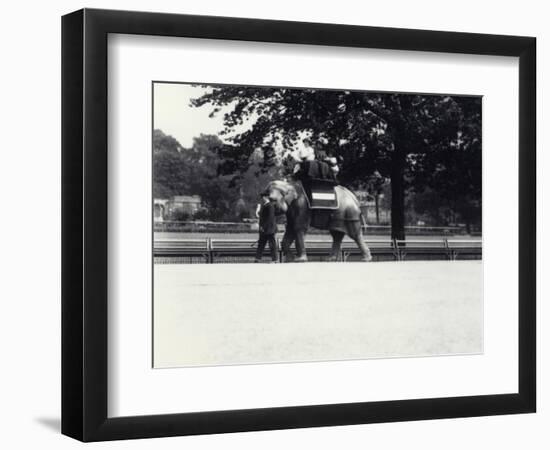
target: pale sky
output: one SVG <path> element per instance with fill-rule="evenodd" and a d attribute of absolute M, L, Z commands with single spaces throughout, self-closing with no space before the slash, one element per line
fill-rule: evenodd
<path fill-rule="evenodd" d="M 175 137 L 183 147 L 192 147 L 193 138 L 201 133 L 208 134 L 217 134 L 223 129 L 222 114 L 217 115 L 213 118 L 207 117 L 213 108 L 208 105 L 198 108 L 189 106 L 190 100 L 199 97 L 208 90 L 204 88 L 185 84 L 154 83 L 154 129 L 161 129 L 164 133 Z"/>
<path fill-rule="evenodd" d="M 196 98 L 209 91 L 209 88 L 205 88 L 188 84 L 176 83 L 154 83 L 154 90 L 153 121 L 154 129 L 160 129 L 166 134 L 175 137 L 183 147 L 190 148 L 193 143 L 193 138 L 203 134 L 211 134 L 218 135 L 223 129 L 223 114 L 231 109 L 231 106 L 226 106 L 212 118 L 208 116 L 213 109 L 211 105 L 206 105 L 199 107 L 193 107 L 189 105 L 191 99 Z M 251 124 L 246 122 L 241 126 L 236 127 L 231 134 L 240 133 L 247 129 Z M 296 150 L 302 147 L 302 138 L 307 137 L 307 133 L 300 133 L 301 138 L 295 145 Z M 257 116 L 251 116 L 250 122 L 256 121 Z M 223 141 L 225 137 L 219 136 Z"/>
<path fill-rule="evenodd" d="M 209 105 L 194 107 L 189 106 L 190 100 L 199 97 L 206 92 L 208 92 L 208 88 L 176 83 L 154 83 L 154 129 L 161 129 L 164 133 L 172 136 L 177 139 L 182 146 L 188 148 L 192 146 L 193 138 L 203 134 L 213 134 L 218 135 L 223 129 L 223 118 L 224 108 L 211 119 L 209 115 L 213 108 Z"/>

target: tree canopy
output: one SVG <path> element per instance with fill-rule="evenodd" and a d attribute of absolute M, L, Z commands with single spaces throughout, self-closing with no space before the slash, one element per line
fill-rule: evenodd
<path fill-rule="evenodd" d="M 342 167 L 340 174 L 341 182 L 352 187 L 363 186 L 369 183 L 369 177 L 377 173 L 391 181 L 391 194 L 392 237 L 403 240 L 405 221 L 405 197 L 407 192 L 420 193 L 427 189 L 436 190 L 441 198 L 453 203 L 457 209 L 462 204 L 463 220 L 473 220 L 481 200 L 481 99 L 477 97 L 362 92 L 357 91 L 226 86 L 214 86 L 209 92 L 192 101 L 193 106 L 211 105 L 213 115 L 224 111 L 224 134 L 228 142 L 221 153 L 225 174 L 233 173 L 232 183 L 237 182 L 250 168 L 250 159 L 255 152 L 261 151 L 261 170 L 267 170 L 277 165 L 284 170 L 285 151 L 289 153 L 306 132 L 315 149 L 339 157 Z"/>
<path fill-rule="evenodd" d="M 198 214 L 199 218 L 221 221 L 231 221 L 253 216 L 259 193 L 269 181 L 280 176 L 279 167 L 263 165 L 263 152 L 257 152 L 239 165 L 234 158 L 226 158 L 227 152 L 232 153 L 234 149 L 221 141 L 216 135 L 201 135 L 195 138 L 191 148 L 183 148 L 176 139 L 159 130 L 154 130 L 153 139 L 153 197 L 158 198 L 168 198 L 178 195 L 197 195 L 201 197 L 202 210 Z"/>

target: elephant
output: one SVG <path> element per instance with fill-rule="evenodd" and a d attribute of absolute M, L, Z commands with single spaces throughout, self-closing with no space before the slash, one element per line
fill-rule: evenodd
<path fill-rule="evenodd" d="M 266 189 L 270 199 L 277 205 L 277 210 L 286 215 L 287 222 L 282 244 L 283 255 L 288 262 L 290 255 L 290 247 L 294 241 L 296 245 L 296 255 L 295 262 L 307 262 L 307 256 L 304 242 L 306 233 L 311 225 L 317 228 L 329 230 L 333 240 L 330 257 L 330 261 L 337 261 L 343 239 L 346 234 L 355 241 L 362 255 L 362 261 L 371 261 L 372 257 L 370 251 L 363 238 L 362 229 L 363 216 L 356 196 L 348 189 L 340 185 L 334 187 L 338 203 L 338 208 L 333 210 L 317 211 L 311 211 L 303 186 L 300 181 L 292 182 L 277 180 L 269 183 Z"/>

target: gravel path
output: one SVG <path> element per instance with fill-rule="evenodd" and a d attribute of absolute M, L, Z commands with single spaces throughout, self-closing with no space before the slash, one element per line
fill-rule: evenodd
<path fill-rule="evenodd" d="M 444 355 L 482 352 L 483 343 L 482 261 L 413 261 L 401 262 L 326 264 L 321 263 L 266 265 L 155 265 L 154 312 L 154 353 L 155 367 L 356 359 L 386 357 Z"/>

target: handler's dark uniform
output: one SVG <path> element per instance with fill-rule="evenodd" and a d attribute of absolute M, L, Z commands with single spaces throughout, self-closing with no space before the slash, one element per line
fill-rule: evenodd
<path fill-rule="evenodd" d="M 272 201 L 262 204 L 259 214 L 259 239 L 256 254 L 256 261 L 261 260 L 266 243 L 269 243 L 271 258 L 274 261 L 278 261 L 275 237 L 277 231 L 277 227 L 275 210 L 275 206 Z"/>

